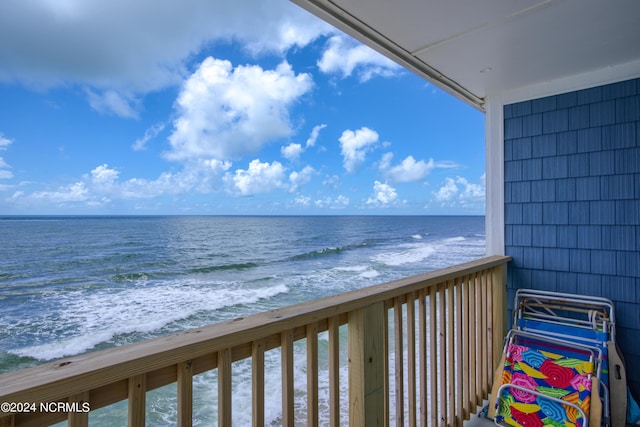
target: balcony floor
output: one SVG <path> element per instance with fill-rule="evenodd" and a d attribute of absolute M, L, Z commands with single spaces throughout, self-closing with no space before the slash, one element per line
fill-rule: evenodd
<path fill-rule="evenodd" d="M 493 421 L 485 418 L 480 418 L 475 415 L 473 415 L 470 420 L 464 423 L 464 427 L 487 427 L 493 425 L 495 425 Z"/>

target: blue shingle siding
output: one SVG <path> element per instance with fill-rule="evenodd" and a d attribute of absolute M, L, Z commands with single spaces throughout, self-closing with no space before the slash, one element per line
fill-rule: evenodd
<path fill-rule="evenodd" d="M 511 184 L 511 198 L 512 202 L 516 203 L 520 202 L 521 203 L 530 202 L 531 198 L 530 193 L 531 183 L 527 181 L 528 182 L 515 182 Z"/>
<path fill-rule="evenodd" d="M 640 120 L 640 97 L 634 96 L 624 98 L 616 100 L 616 123 L 634 122 Z"/>
<path fill-rule="evenodd" d="M 562 248 L 573 248 L 577 247 L 578 231 L 578 226 L 570 225 L 571 226 L 557 227 L 556 232 L 556 239 L 557 247 Z"/>
<path fill-rule="evenodd" d="M 557 201 L 571 201 L 576 200 L 576 178 L 569 178 L 567 179 L 563 179 L 555 180 L 555 192 Z"/>
<path fill-rule="evenodd" d="M 611 100 L 592 104 L 590 104 L 590 109 L 589 113 L 590 117 L 590 126 L 600 126 L 607 125 L 615 123 L 615 100 Z"/>
<path fill-rule="evenodd" d="M 589 224 L 590 218 L 589 206 L 589 202 L 569 202 L 569 224 L 576 224 L 574 225 L 583 224 Z"/>
<path fill-rule="evenodd" d="M 611 150 L 606 151 L 599 151 L 590 153 L 589 160 L 590 175 L 593 176 L 607 175 L 611 175 L 615 173 L 615 151 Z"/>
<path fill-rule="evenodd" d="M 531 196 L 530 201 L 535 202 L 556 201 L 556 190 L 555 181 L 551 180 L 544 180 L 542 181 L 532 181 L 530 184 Z"/>
<path fill-rule="evenodd" d="M 601 187 L 600 182 L 600 177 L 588 177 L 576 178 L 576 200 L 582 201 L 589 200 L 598 200 L 600 197 L 600 189 Z"/>
<path fill-rule="evenodd" d="M 602 146 L 602 132 L 600 126 L 595 128 L 591 128 L 583 129 L 578 130 L 577 136 L 578 140 L 578 146 L 577 148 L 578 152 L 588 152 L 597 151 L 601 150 Z"/>
<path fill-rule="evenodd" d="M 535 158 L 531 159 L 523 160 L 522 165 L 522 174 L 521 178 L 527 181 L 540 180 L 542 177 L 542 159 Z"/>
<path fill-rule="evenodd" d="M 621 175 L 600 176 L 601 190 L 601 198 L 604 200 L 634 199 L 634 176 L 631 174 L 619 174 Z"/>
<path fill-rule="evenodd" d="M 513 160 L 526 159 L 530 159 L 532 156 L 532 140 L 529 136 L 525 138 L 521 138 L 513 141 L 512 148 L 511 147 L 512 152 L 511 156 Z"/>
<path fill-rule="evenodd" d="M 543 118 L 542 114 L 535 114 L 537 115 L 524 116 L 522 119 L 522 137 L 528 137 L 537 135 L 541 135 L 543 130 L 542 123 Z"/>
<path fill-rule="evenodd" d="M 557 96 L 550 96 L 544 98 L 536 99 L 531 101 L 531 112 L 532 114 L 549 111 L 553 111 L 558 109 L 557 104 Z"/>
<path fill-rule="evenodd" d="M 629 174 L 640 173 L 640 148 L 636 147 L 631 149 L 617 150 L 615 152 L 615 169 L 618 173 Z"/>
<path fill-rule="evenodd" d="M 576 248 L 585 249 L 602 249 L 602 226 L 594 225 L 578 225 L 577 228 L 578 238 L 577 236 Z"/>
<path fill-rule="evenodd" d="M 511 161 L 506 163 L 504 172 L 505 174 L 505 182 L 509 182 L 520 181 L 522 180 L 522 161 Z"/>
<path fill-rule="evenodd" d="M 543 113 L 543 131 L 545 134 L 562 132 L 569 130 L 569 118 L 568 109 L 563 109 L 561 110 L 551 111 Z"/>
<path fill-rule="evenodd" d="M 592 88 L 581 90 L 577 92 L 577 104 L 580 105 L 594 103 L 602 101 L 602 87 L 596 87 Z"/>
<path fill-rule="evenodd" d="M 531 224 L 533 225 L 542 224 L 543 220 L 542 209 L 542 203 L 527 203 L 527 209 L 522 209 L 522 223 Z"/>
<path fill-rule="evenodd" d="M 505 139 L 522 138 L 522 118 L 520 117 L 514 118 L 505 120 L 505 124 L 504 129 Z"/>
<path fill-rule="evenodd" d="M 616 224 L 621 225 L 636 225 L 640 216 L 640 200 L 622 200 L 620 201 L 616 201 Z M 523 212 L 523 219 L 524 217 L 524 210 Z M 638 246 L 639 251 L 640 250 L 640 246 Z"/>
<path fill-rule="evenodd" d="M 619 82 L 606 85 L 602 87 L 602 100 L 609 100 L 613 99 L 624 98 L 625 96 L 637 94 L 637 80 L 629 80 L 627 81 Z"/>
<path fill-rule="evenodd" d="M 510 204 L 505 207 L 505 224 L 523 224 L 523 208 L 522 204 Z"/>
<path fill-rule="evenodd" d="M 579 91 L 512 104 L 504 107 L 505 181 L 505 252 L 514 258 L 509 270 L 510 304 L 515 288 L 534 288 L 607 297 L 614 301 L 618 314 L 619 343 L 627 362 L 627 372 L 640 372 L 640 78 Z M 640 374 L 629 377 L 632 390 L 640 398 Z"/>
<path fill-rule="evenodd" d="M 549 225 L 533 225 L 531 229 L 532 231 L 532 245 L 535 247 L 539 247 L 544 248 L 548 247 L 555 248 L 557 245 L 556 241 L 557 237 L 557 226 Z"/>
<path fill-rule="evenodd" d="M 589 176 L 589 153 L 581 153 L 569 156 L 568 161 L 568 177 L 580 177 Z"/>
<path fill-rule="evenodd" d="M 568 202 L 551 202 L 543 204 L 543 224 L 569 224 L 569 217 Z"/>
<path fill-rule="evenodd" d="M 573 107 L 578 105 L 578 99 L 577 92 L 572 92 L 563 94 L 556 96 L 556 108 L 566 108 Z"/>
<path fill-rule="evenodd" d="M 557 156 L 553 157 L 548 157 L 543 159 L 543 178 L 546 179 L 564 178 L 568 177 L 568 156 Z"/>
<path fill-rule="evenodd" d="M 574 130 L 589 127 L 590 123 L 590 109 L 588 105 L 582 105 L 568 109 L 568 126 L 569 130 Z"/>
<path fill-rule="evenodd" d="M 635 147 L 636 143 L 636 123 L 623 123 L 602 127 L 602 146 L 604 150 L 609 150 L 613 149 Z"/>
<path fill-rule="evenodd" d="M 550 134 L 546 135 L 541 135 L 532 137 L 532 157 L 542 157 L 555 156 L 557 153 L 557 149 L 559 136 L 556 134 Z M 562 133 L 563 137 L 566 133 Z"/>
<path fill-rule="evenodd" d="M 523 247 L 522 253 L 522 258 L 527 260 L 530 268 L 538 270 L 542 270 L 544 267 L 544 249 L 536 247 Z"/>
<path fill-rule="evenodd" d="M 592 224 L 609 225 L 615 225 L 615 201 L 591 201 L 589 205 L 590 211 L 590 221 Z"/>
<path fill-rule="evenodd" d="M 567 132 L 563 132 L 556 134 L 546 135 L 546 137 L 554 136 L 556 137 L 557 145 L 556 151 L 558 155 L 567 154 L 574 154 L 578 152 L 578 131 L 572 130 Z"/>

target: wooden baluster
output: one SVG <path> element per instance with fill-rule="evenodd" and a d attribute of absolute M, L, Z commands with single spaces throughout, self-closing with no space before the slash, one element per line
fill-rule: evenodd
<path fill-rule="evenodd" d="M 387 313 L 383 301 L 351 312 L 348 315 L 349 363 L 349 425 L 353 427 L 382 426 L 389 424 L 384 418 L 385 384 L 384 386 L 384 360 L 387 356 L 380 351 L 384 346 L 384 333 Z"/>
<path fill-rule="evenodd" d="M 446 397 L 448 407 L 447 418 L 447 425 L 455 425 L 455 339 L 454 292 L 454 281 L 447 281 L 447 337 L 447 379 L 448 391 Z"/>
<path fill-rule="evenodd" d="M 329 374 L 329 391 L 330 427 L 338 427 L 340 424 L 340 385 L 339 378 L 340 374 L 339 345 L 339 320 L 337 316 L 328 318 L 328 340 Z"/>
<path fill-rule="evenodd" d="M 447 350 L 446 346 L 447 340 L 446 315 L 446 283 L 441 283 L 438 287 L 438 307 L 439 311 L 437 316 L 439 320 L 439 344 L 438 348 L 439 354 L 439 364 L 438 369 L 439 375 L 438 384 L 439 388 L 437 396 L 439 404 L 439 412 L 438 410 L 439 420 L 438 425 L 443 426 L 447 425 L 447 375 Z"/>
<path fill-rule="evenodd" d="M 319 396 L 318 395 L 318 336 L 318 326 L 317 322 L 315 322 L 306 326 L 307 358 L 307 409 L 308 425 L 312 427 L 317 427 L 319 422 L 318 411 Z"/>
<path fill-rule="evenodd" d="M 395 412 L 396 426 L 400 427 L 404 425 L 404 368 L 403 323 L 403 315 L 402 304 L 400 298 L 396 297 L 394 300 L 394 321 L 395 373 Z"/>
<path fill-rule="evenodd" d="M 418 342 L 419 364 L 419 387 L 420 391 L 419 402 L 419 424 L 423 427 L 427 425 L 427 355 L 427 341 L 426 312 L 427 308 L 426 303 L 426 293 L 425 289 L 421 289 L 418 294 L 418 333 L 419 337 Z"/>
<path fill-rule="evenodd" d="M 462 377 L 464 364 L 463 361 L 463 337 L 462 328 L 463 330 L 462 315 L 463 308 L 462 301 L 462 288 L 464 279 L 458 277 L 455 281 L 455 310 L 455 355 L 456 353 L 455 362 L 456 366 L 455 373 L 455 400 L 454 398 L 456 413 L 455 425 L 461 427 L 464 417 L 464 412 L 463 399 L 464 393 Z"/>
<path fill-rule="evenodd" d="M 193 407 L 193 379 L 192 364 L 190 360 L 176 364 L 177 376 L 177 393 L 178 417 L 177 421 L 179 427 L 187 427 L 192 425 Z"/>
<path fill-rule="evenodd" d="M 408 403 L 409 426 L 417 426 L 416 411 L 416 403 L 417 399 L 416 392 L 416 347 L 415 324 L 415 295 L 413 292 L 407 295 L 407 343 L 408 363 L 407 370 L 408 392 L 409 396 Z"/>
<path fill-rule="evenodd" d="M 265 388 L 264 390 L 265 368 L 264 358 L 265 344 L 265 340 L 261 339 L 253 342 L 252 345 L 252 406 L 253 410 L 252 417 L 252 425 L 255 427 L 260 427 L 264 426 L 265 417 L 264 404 Z"/>
<path fill-rule="evenodd" d="M 389 311 L 390 305 L 389 307 L 383 302 L 384 310 L 384 316 L 382 324 L 382 349 L 383 381 L 383 402 L 384 426 L 390 426 L 390 378 L 389 355 Z"/>
<path fill-rule="evenodd" d="M 469 348 L 470 384 L 469 384 L 472 406 L 474 408 L 482 403 L 481 397 L 478 392 L 476 379 L 477 371 L 476 359 L 477 349 L 477 344 L 476 340 L 477 336 L 476 327 L 477 323 L 476 310 L 476 290 L 478 283 L 478 276 L 476 272 L 474 276 L 469 288 L 469 323 L 470 337 Z"/>
<path fill-rule="evenodd" d="M 83 402 L 89 402 L 89 391 L 69 397 L 69 403 L 75 403 L 80 406 L 77 407 L 78 411 L 68 413 L 68 427 L 88 427 L 88 412 L 82 411 L 82 406 Z"/>
<path fill-rule="evenodd" d="M 488 275 L 486 270 L 482 272 L 483 279 L 482 280 L 482 304 L 483 308 L 482 327 L 482 340 L 483 344 L 482 355 L 482 362 L 481 366 L 482 370 L 482 395 L 484 396 L 489 390 L 489 379 L 491 376 L 488 371 L 488 367 L 491 362 L 489 360 L 489 348 L 491 345 L 488 335 L 489 324 L 488 322 L 490 314 L 488 308 L 489 308 L 488 297 Z"/>
<path fill-rule="evenodd" d="M 494 348 L 493 344 L 494 340 L 494 307 L 493 276 L 492 271 L 488 271 L 487 284 L 487 358 L 487 364 L 486 368 L 487 372 L 487 385 L 485 389 L 485 393 L 489 393 L 491 389 L 491 382 L 494 363 L 494 358 L 493 356 Z"/>
<path fill-rule="evenodd" d="M 432 285 L 429 289 L 429 357 L 430 365 L 429 369 L 430 387 L 430 417 L 429 415 L 430 424 L 435 427 L 438 423 L 439 415 L 438 417 L 439 404 L 437 366 L 438 368 L 438 350 L 437 341 L 438 343 L 437 314 L 437 287 Z"/>
<path fill-rule="evenodd" d="M 131 427 L 139 427 L 145 425 L 146 405 L 146 374 L 140 374 L 128 379 L 128 425 Z"/>
<path fill-rule="evenodd" d="M 477 364 L 478 370 L 478 380 L 477 387 L 479 396 L 484 396 L 485 384 L 486 348 L 487 344 L 486 339 L 486 304 L 484 283 L 485 279 L 484 273 L 482 271 L 479 275 L 479 280 L 476 291 L 476 301 L 477 325 L 476 334 L 478 342 Z"/>
<path fill-rule="evenodd" d="M 227 348 L 218 352 L 218 425 L 221 427 L 227 427 L 232 425 L 232 364 L 231 349 Z"/>
<path fill-rule="evenodd" d="M 492 327 L 493 335 L 492 369 L 495 370 L 502 354 L 503 346 L 503 340 L 506 334 L 507 330 L 507 266 L 505 264 L 494 267 L 492 270 L 492 309 L 493 323 Z"/>
<path fill-rule="evenodd" d="M 294 427 L 294 372 L 293 335 L 293 330 L 287 330 L 281 334 L 281 348 L 282 382 L 282 426 Z"/>
<path fill-rule="evenodd" d="M 0 427 L 14 427 L 15 425 L 15 415 L 13 414 L 2 414 L 4 415 L 0 415 Z"/>
<path fill-rule="evenodd" d="M 471 277 L 468 276 L 463 279 L 462 286 L 462 312 L 463 354 L 463 371 L 463 419 L 466 420 L 470 417 L 471 413 L 475 408 L 471 403 L 470 380 L 470 355 L 471 351 L 470 344 L 470 329 L 471 323 L 469 315 L 470 307 L 469 292 Z"/>

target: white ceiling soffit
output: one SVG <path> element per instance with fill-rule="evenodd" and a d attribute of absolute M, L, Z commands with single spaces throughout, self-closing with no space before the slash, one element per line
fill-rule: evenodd
<path fill-rule="evenodd" d="M 631 62 L 640 59 L 640 0 L 331 0 L 291 0 L 304 8 L 477 108 L 483 109 L 485 97 L 498 93 Z"/>

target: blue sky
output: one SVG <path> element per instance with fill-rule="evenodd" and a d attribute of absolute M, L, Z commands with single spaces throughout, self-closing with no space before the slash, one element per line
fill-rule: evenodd
<path fill-rule="evenodd" d="M 237 2 L 209 0 L 136 0 L 38 0 L 0 3 L 0 214 L 484 214 L 484 115 L 285 0 L 256 0 Z"/>

